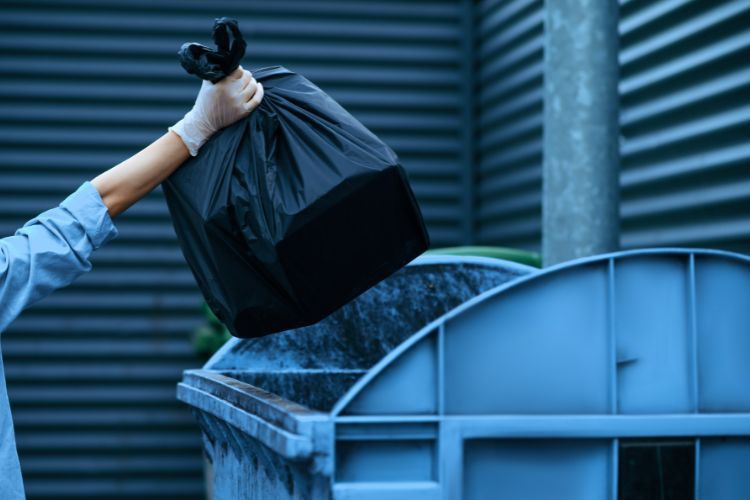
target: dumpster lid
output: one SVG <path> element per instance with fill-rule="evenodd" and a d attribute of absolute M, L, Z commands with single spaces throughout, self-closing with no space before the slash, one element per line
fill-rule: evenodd
<path fill-rule="evenodd" d="M 459 256 L 422 256 L 317 324 L 264 337 L 251 339 L 232 338 L 202 367 L 315 409 L 328 411 L 349 387 L 381 359 L 422 327 L 448 311 L 482 292 L 535 271 L 532 267 L 492 258 Z"/>

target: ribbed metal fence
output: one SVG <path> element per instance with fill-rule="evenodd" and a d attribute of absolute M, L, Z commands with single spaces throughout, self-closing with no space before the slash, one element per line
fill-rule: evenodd
<path fill-rule="evenodd" d="M 84 180 L 130 156 L 161 134 L 187 110 L 200 84 L 181 70 L 175 55 L 182 41 L 208 42 L 214 16 L 237 16 L 249 40 L 248 68 L 281 64 L 305 74 L 337 99 L 397 150 L 410 174 L 436 245 L 458 243 L 465 235 L 462 154 L 464 141 L 461 70 L 466 49 L 461 36 L 466 6 L 459 1 L 265 1 L 127 0 L 2 1 L 0 7 L 0 232 L 5 236 L 40 211 L 55 205 Z M 175 401 L 175 384 L 184 368 L 198 366 L 188 335 L 201 321 L 197 310 L 201 299 L 178 248 L 161 194 L 157 191 L 117 221 L 122 236 L 96 255 L 94 272 L 28 311 L 3 336 L 3 348 L 22 464 L 29 498 L 199 498 L 203 487 L 200 437 L 187 410 Z"/>

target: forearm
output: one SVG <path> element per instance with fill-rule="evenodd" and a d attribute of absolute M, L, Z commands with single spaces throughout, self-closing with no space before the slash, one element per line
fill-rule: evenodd
<path fill-rule="evenodd" d="M 151 191 L 168 177 L 183 163 L 189 158 L 189 151 L 178 135 L 170 131 L 165 134 L 137 154 L 101 174 L 91 181 L 101 196 L 111 217 L 119 215 L 141 198 Z"/>
<path fill-rule="evenodd" d="M 199 149 L 215 132 L 246 116 L 259 105 L 263 97 L 263 86 L 256 82 L 251 73 L 239 67 L 230 75 L 216 84 L 204 81 L 194 106 L 187 114 L 164 135 L 135 155 L 93 179 L 91 183 L 99 193 L 111 217 L 119 215 L 165 180 L 183 163 L 192 155 L 196 155 Z"/>

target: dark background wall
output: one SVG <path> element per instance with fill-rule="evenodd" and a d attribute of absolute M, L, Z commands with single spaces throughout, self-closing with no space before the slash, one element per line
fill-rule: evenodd
<path fill-rule="evenodd" d="M 250 42 L 246 68 L 283 64 L 310 77 L 388 142 L 402 158 L 424 211 L 435 246 L 474 242 L 538 249 L 540 240 L 543 3 L 539 0 L 352 1 L 344 0 L 200 0 L 0 0 L 0 235 L 6 235 L 41 210 L 55 205 L 82 182 L 128 157 L 160 135 L 189 108 L 200 84 L 181 70 L 174 54 L 184 40 L 207 43 L 214 16 L 237 16 Z M 1 338 L 29 498 L 199 498 L 203 487 L 199 435 L 187 410 L 175 402 L 174 385 L 184 368 L 198 366 L 188 335 L 201 321 L 198 310 L 201 299 L 177 247 L 161 194 L 157 191 L 117 221 L 122 236 L 96 255 L 94 272 L 28 311 Z M 623 246 L 694 245 L 750 250 L 750 68 L 750 2 L 631 0 L 621 5 Z"/>
<path fill-rule="evenodd" d="M 0 234 L 7 235 L 39 211 L 54 206 L 83 181 L 133 154 L 160 135 L 189 109 L 201 82 L 183 73 L 175 54 L 184 41 L 208 43 L 214 16 L 237 16 L 250 44 L 245 67 L 283 64 L 313 79 L 400 153 L 428 219 L 433 240 L 439 245 L 461 242 L 466 227 L 463 151 L 465 113 L 462 104 L 462 68 L 468 60 L 462 32 L 464 9 L 457 1 L 288 1 L 103 0 L 27 1 L 0 1 Z M 189 412 L 175 401 L 175 384 L 184 368 L 198 366 L 188 335 L 201 321 L 198 310 L 201 299 L 175 241 L 162 195 L 157 191 L 116 222 L 122 235 L 95 256 L 95 271 L 27 312 L 1 338 L 23 469 L 29 498 L 198 498 L 203 490 L 200 438 Z"/>

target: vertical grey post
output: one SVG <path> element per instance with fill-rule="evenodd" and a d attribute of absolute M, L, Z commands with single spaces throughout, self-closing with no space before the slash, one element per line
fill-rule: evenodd
<path fill-rule="evenodd" d="M 547 0 L 546 4 L 544 59 L 544 70 L 543 254 L 544 264 L 549 265 L 579 257 L 617 250 L 619 246 L 619 123 L 618 0 Z"/>

